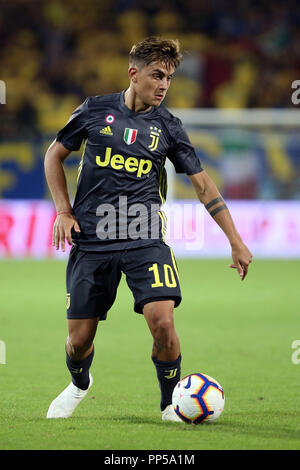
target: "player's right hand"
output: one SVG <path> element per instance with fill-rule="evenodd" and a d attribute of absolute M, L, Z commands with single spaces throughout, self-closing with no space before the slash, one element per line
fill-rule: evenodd
<path fill-rule="evenodd" d="M 253 255 L 242 241 L 232 246 L 232 254 L 233 264 L 230 264 L 229 267 L 237 269 L 237 271 L 242 281 L 247 276 L 249 264 L 252 262 Z"/>
<path fill-rule="evenodd" d="M 72 246 L 72 240 L 71 231 L 74 227 L 75 232 L 80 232 L 80 228 L 78 223 L 73 214 L 67 214 L 63 214 L 57 215 L 53 228 L 53 234 L 52 243 L 58 251 L 60 247 L 63 252 L 65 251 L 65 239 Z"/>

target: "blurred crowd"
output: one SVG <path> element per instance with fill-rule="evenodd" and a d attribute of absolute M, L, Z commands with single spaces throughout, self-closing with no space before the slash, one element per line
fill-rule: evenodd
<path fill-rule="evenodd" d="M 184 0 L 116 0 L 112 2 L 102 0 L 0 0 L 0 79 L 5 81 L 7 88 L 7 104 L 0 128 L 0 137 L 14 137 L 19 130 L 24 135 L 40 134 L 53 134 L 64 124 L 68 115 L 86 96 L 120 91 L 128 86 L 128 53 L 132 44 L 149 35 L 180 39 L 184 55 L 184 59 L 169 90 L 166 105 L 173 107 L 236 108 L 272 108 L 291 107 L 291 82 L 300 75 L 300 10 L 297 0 L 258 0 Z"/>

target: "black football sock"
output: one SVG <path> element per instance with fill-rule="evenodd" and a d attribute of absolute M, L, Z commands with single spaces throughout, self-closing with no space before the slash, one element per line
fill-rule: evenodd
<path fill-rule="evenodd" d="M 161 392 L 161 401 L 160 406 L 162 412 L 166 407 L 172 403 L 172 396 L 173 390 L 177 383 L 180 379 L 181 369 L 181 354 L 177 359 L 173 361 L 161 361 L 152 356 L 152 360 L 155 366 L 158 380 Z"/>
<path fill-rule="evenodd" d="M 66 363 L 72 377 L 72 381 L 75 386 L 83 390 L 87 389 L 89 385 L 89 370 L 92 363 L 93 358 L 94 354 L 94 347 L 92 351 L 88 356 L 82 360 L 72 360 L 66 352 Z"/>

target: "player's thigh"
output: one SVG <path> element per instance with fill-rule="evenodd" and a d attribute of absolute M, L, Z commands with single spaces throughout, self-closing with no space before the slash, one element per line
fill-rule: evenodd
<path fill-rule="evenodd" d="M 173 300 L 176 307 L 181 303 L 181 294 L 177 264 L 173 253 L 170 247 L 163 243 L 158 243 L 153 245 L 137 249 L 129 250 L 122 259 L 123 263 L 122 268 L 126 276 L 126 280 L 134 296 L 134 310 L 138 313 L 143 313 L 144 306 L 150 302 L 157 301 Z"/>

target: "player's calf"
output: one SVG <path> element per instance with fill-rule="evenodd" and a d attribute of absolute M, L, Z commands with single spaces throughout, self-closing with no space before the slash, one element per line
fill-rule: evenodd
<path fill-rule="evenodd" d="M 90 319 L 69 319 L 68 322 L 69 335 L 66 344 L 66 363 L 72 377 L 72 381 L 75 386 L 82 390 L 86 390 L 89 385 L 89 372 L 94 356 L 94 347 L 93 343 L 98 323 L 98 318 L 94 318 Z"/>
<path fill-rule="evenodd" d="M 180 346 L 178 337 L 175 329 L 173 316 L 174 304 L 174 300 L 167 300 L 163 301 L 154 301 L 145 305 L 143 311 L 144 315 L 153 338 L 153 347 L 152 356 L 162 361 L 173 361 L 178 358 L 180 351 Z"/>
<path fill-rule="evenodd" d="M 153 338 L 152 360 L 155 366 L 161 394 L 160 408 L 163 414 L 163 419 L 169 420 L 170 417 L 167 408 L 172 404 L 172 395 L 174 388 L 180 379 L 181 369 L 181 357 L 179 340 L 174 325 L 173 312 L 174 302 L 169 300 L 165 301 L 152 302 L 144 306 L 144 314 Z"/>
<path fill-rule="evenodd" d="M 89 386 L 89 371 L 93 360 L 94 354 L 94 347 L 88 356 L 83 359 L 76 360 L 72 359 L 66 352 L 66 363 L 72 377 L 72 383 L 77 387 L 82 390 L 87 390 Z"/>

